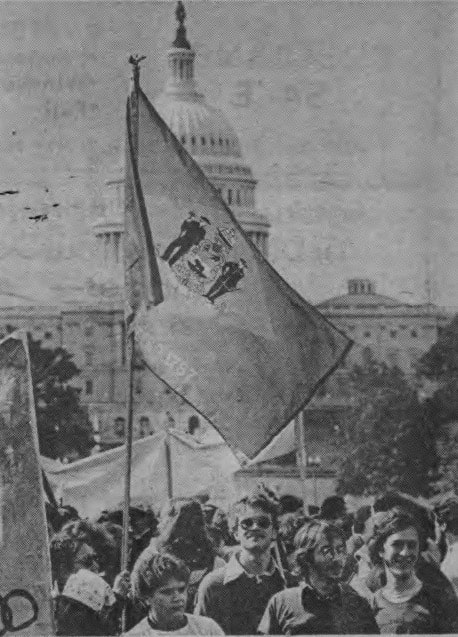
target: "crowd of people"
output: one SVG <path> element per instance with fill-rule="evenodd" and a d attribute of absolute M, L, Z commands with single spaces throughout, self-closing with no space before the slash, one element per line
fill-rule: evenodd
<path fill-rule="evenodd" d="M 261 485 L 255 491 L 236 502 L 227 513 L 207 501 L 187 500 L 170 504 L 160 515 L 142 508 L 131 508 L 128 569 L 119 573 L 122 532 L 122 511 L 104 512 L 96 522 L 80 519 L 72 507 L 49 507 L 48 515 L 51 537 L 51 559 L 55 593 L 55 622 L 58 635 L 115 635 L 123 633 L 134 637 L 164 635 L 231 635 L 262 634 L 269 635 L 402 633 L 435 634 L 458 633 L 458 499 L 452 496 L 434 510 L 401 493 L 389 492 L 351 514 L 347 512 L 344 499 L 336 495 L 326 499 L 319 510 L 305 514 L 301 501 L 291 496 L 278 497 Z"/>

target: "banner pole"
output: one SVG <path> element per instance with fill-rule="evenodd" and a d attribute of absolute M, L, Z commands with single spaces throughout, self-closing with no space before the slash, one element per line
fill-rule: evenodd
<path fill-rule="evenodd" d="M 297 415 L 294 422 L 295 426 L 296 452 L 296 463 L 298 468 L 301 486 L 304 514 L 308 513 L 306 509 L 308 496 L 307 495 L 306 483 L 307 477 L 307 457 L 305 435 L 305 415 L 303 410 L 301 413 Z"/>
<path fill-rule="evenodd" d="M 121 555 L 121 570 L 127 569 L 128 557 L 129 516 L 130 498 L 131 474 L 132 456 L 133 422 L 133 397 L 134 375 L 135 351 L 135 338 L 133 329 L 128 336 L 129 363 L 128 380 L 127 415 L 127 424 L 125 432 L 125 473 L 124 488 L 123 519 L 122 554 Z"/>
<path fill-rule="evenodd" d="M 169 501 L 171 502 L 173 498 L 173 482 L 172 465 L 171 444 L 171 440 L 170 429 L 171 428 L 167 427 L 165 443 L 166 472 L 167 474 L 167 492 Z"/>

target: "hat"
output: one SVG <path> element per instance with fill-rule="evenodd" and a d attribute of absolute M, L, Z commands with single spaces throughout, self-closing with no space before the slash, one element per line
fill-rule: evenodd
<path fill-rule="evenodd" d="M 202 217 L 201 215 L 200 220 L 208 224 L 210 224 L 211 223 L 209 219 L 207 217 L 203 216 Z"/>
<path fill-rule="evenodd" d="M 70 575 L 63 589 L 62 595 L 75 600 L 98 612 L 105 606 L 110 606 L 115 603 L 116 599 L 112 590 L 102 577 L 95 573 L 86 569 L 80 569 L 77 573 Z"/>

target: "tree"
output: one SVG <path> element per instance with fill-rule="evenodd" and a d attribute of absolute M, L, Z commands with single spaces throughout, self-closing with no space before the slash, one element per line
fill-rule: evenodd
<path fill-rule="evenodd" d="M 458 490 L 458 342 L 458 314 L 441 332 L 437 341 L 421 358 L 418 363 L 417 372 L 420 380 L 426 379 L 434 384 L 435 390 L 431 398 L 426 401 L 429 417 L 437 432 L 437 443 L 439 459 L 438 478 L 435 487 L 440 492 L 445 492 L 451 489 Z"/>
<path fill-rule="evenodd" d="M 355 366 L 349 376 L 347 390 L 353 401 L 353 407 L 347 418 L 344 435 L 345 452 L 337 476 L 338 492 L 359 495 L 377 494 L 388 489 L 396 489 L 415 495 L 429 495 L 431 481 L 435 478 L 437 469 L 436 436 L 427 410 L 419 401 L 415 391 L 408 383 L 402 371 L 379 362 L 368 356 L 363 366 Z"/>
<path fill-rule="evenodd" d="M 69 384 L 71 379 L 78 375 L 80 371 L 72 360 L 73 356 L 63 348 L 46 348 L 42 346 L 41 341 L 35 340 L 28 333 L 28 343 L 30 356 L 32 380 L 34 394 L 40 452 L 43 455 L 54 459 L 76 454 L 80 457 L 86 456 L 94 445 L 92 428 L 86 409 L 81 405 L 79 395 L 80 391 Z M 8 331 L 14 331 L 13 327 Z"/>

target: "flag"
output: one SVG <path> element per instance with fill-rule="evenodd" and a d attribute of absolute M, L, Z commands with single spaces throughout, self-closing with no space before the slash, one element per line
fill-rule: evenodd
<path fill-rule="evenodd" d="M 26 334 L 16 332 L 0 342 L 0 451 L 1 465 L 0 506 L 0 595 L 4 596 L 13 589 L 22 589 L 27 593 L 11 601 L 14 608 L 13 625 L 26 624 L 33 619 L 33 602 L 31 596 L 38 606 L 38 617 L 22 634 L 53 635 L 51 584 L 52 586 L 49 548 L 38 446 L 38 441 Z"/>
<path fill-rule="evenodd" d="M 114 509 L 123 507 L 124 484 L 118 478 L 124 472 L 125 454 L 125 445 L 64 465 L 53 463 L 44 457 L 40 460 L 57 497 L 67 504 L 74 506 L 82 517 L 97 517 L 103 509 Z M 231 450 L 222 440 L 199 443 L 194 441 L 190 435 L 171 430 L 169 434 L 174 498 L 190 498 L 204 492 L 209 493 L 214 501 L 216 492 L 231 485 L 233 473 L 239 469 L 240 465 Z M 148 437 L 134 441 L 132 446 L 131 499 L 135 505 L 149 506 L 152 502 L 158 510 L 168 501 L 167 490 L 163 487 L 167 480 L 167 470 L 165 456 L 165 441 L 167 435 L 163 430 Z"/>
<path fill-rule="evenodd" d="M 210 422 L 230 445 L 252 458 L 307 404 L 319 385 L 341 361 L 351 345 L 350 341 L 286 283 L 251 242 L 218 192 L 173 134 L 138 87 L 129 96 L 127 110 L 125 232 L 126 292 L 129 304 L 135 314 L 134 325 L 136 342 L 148 367 Z"/>

